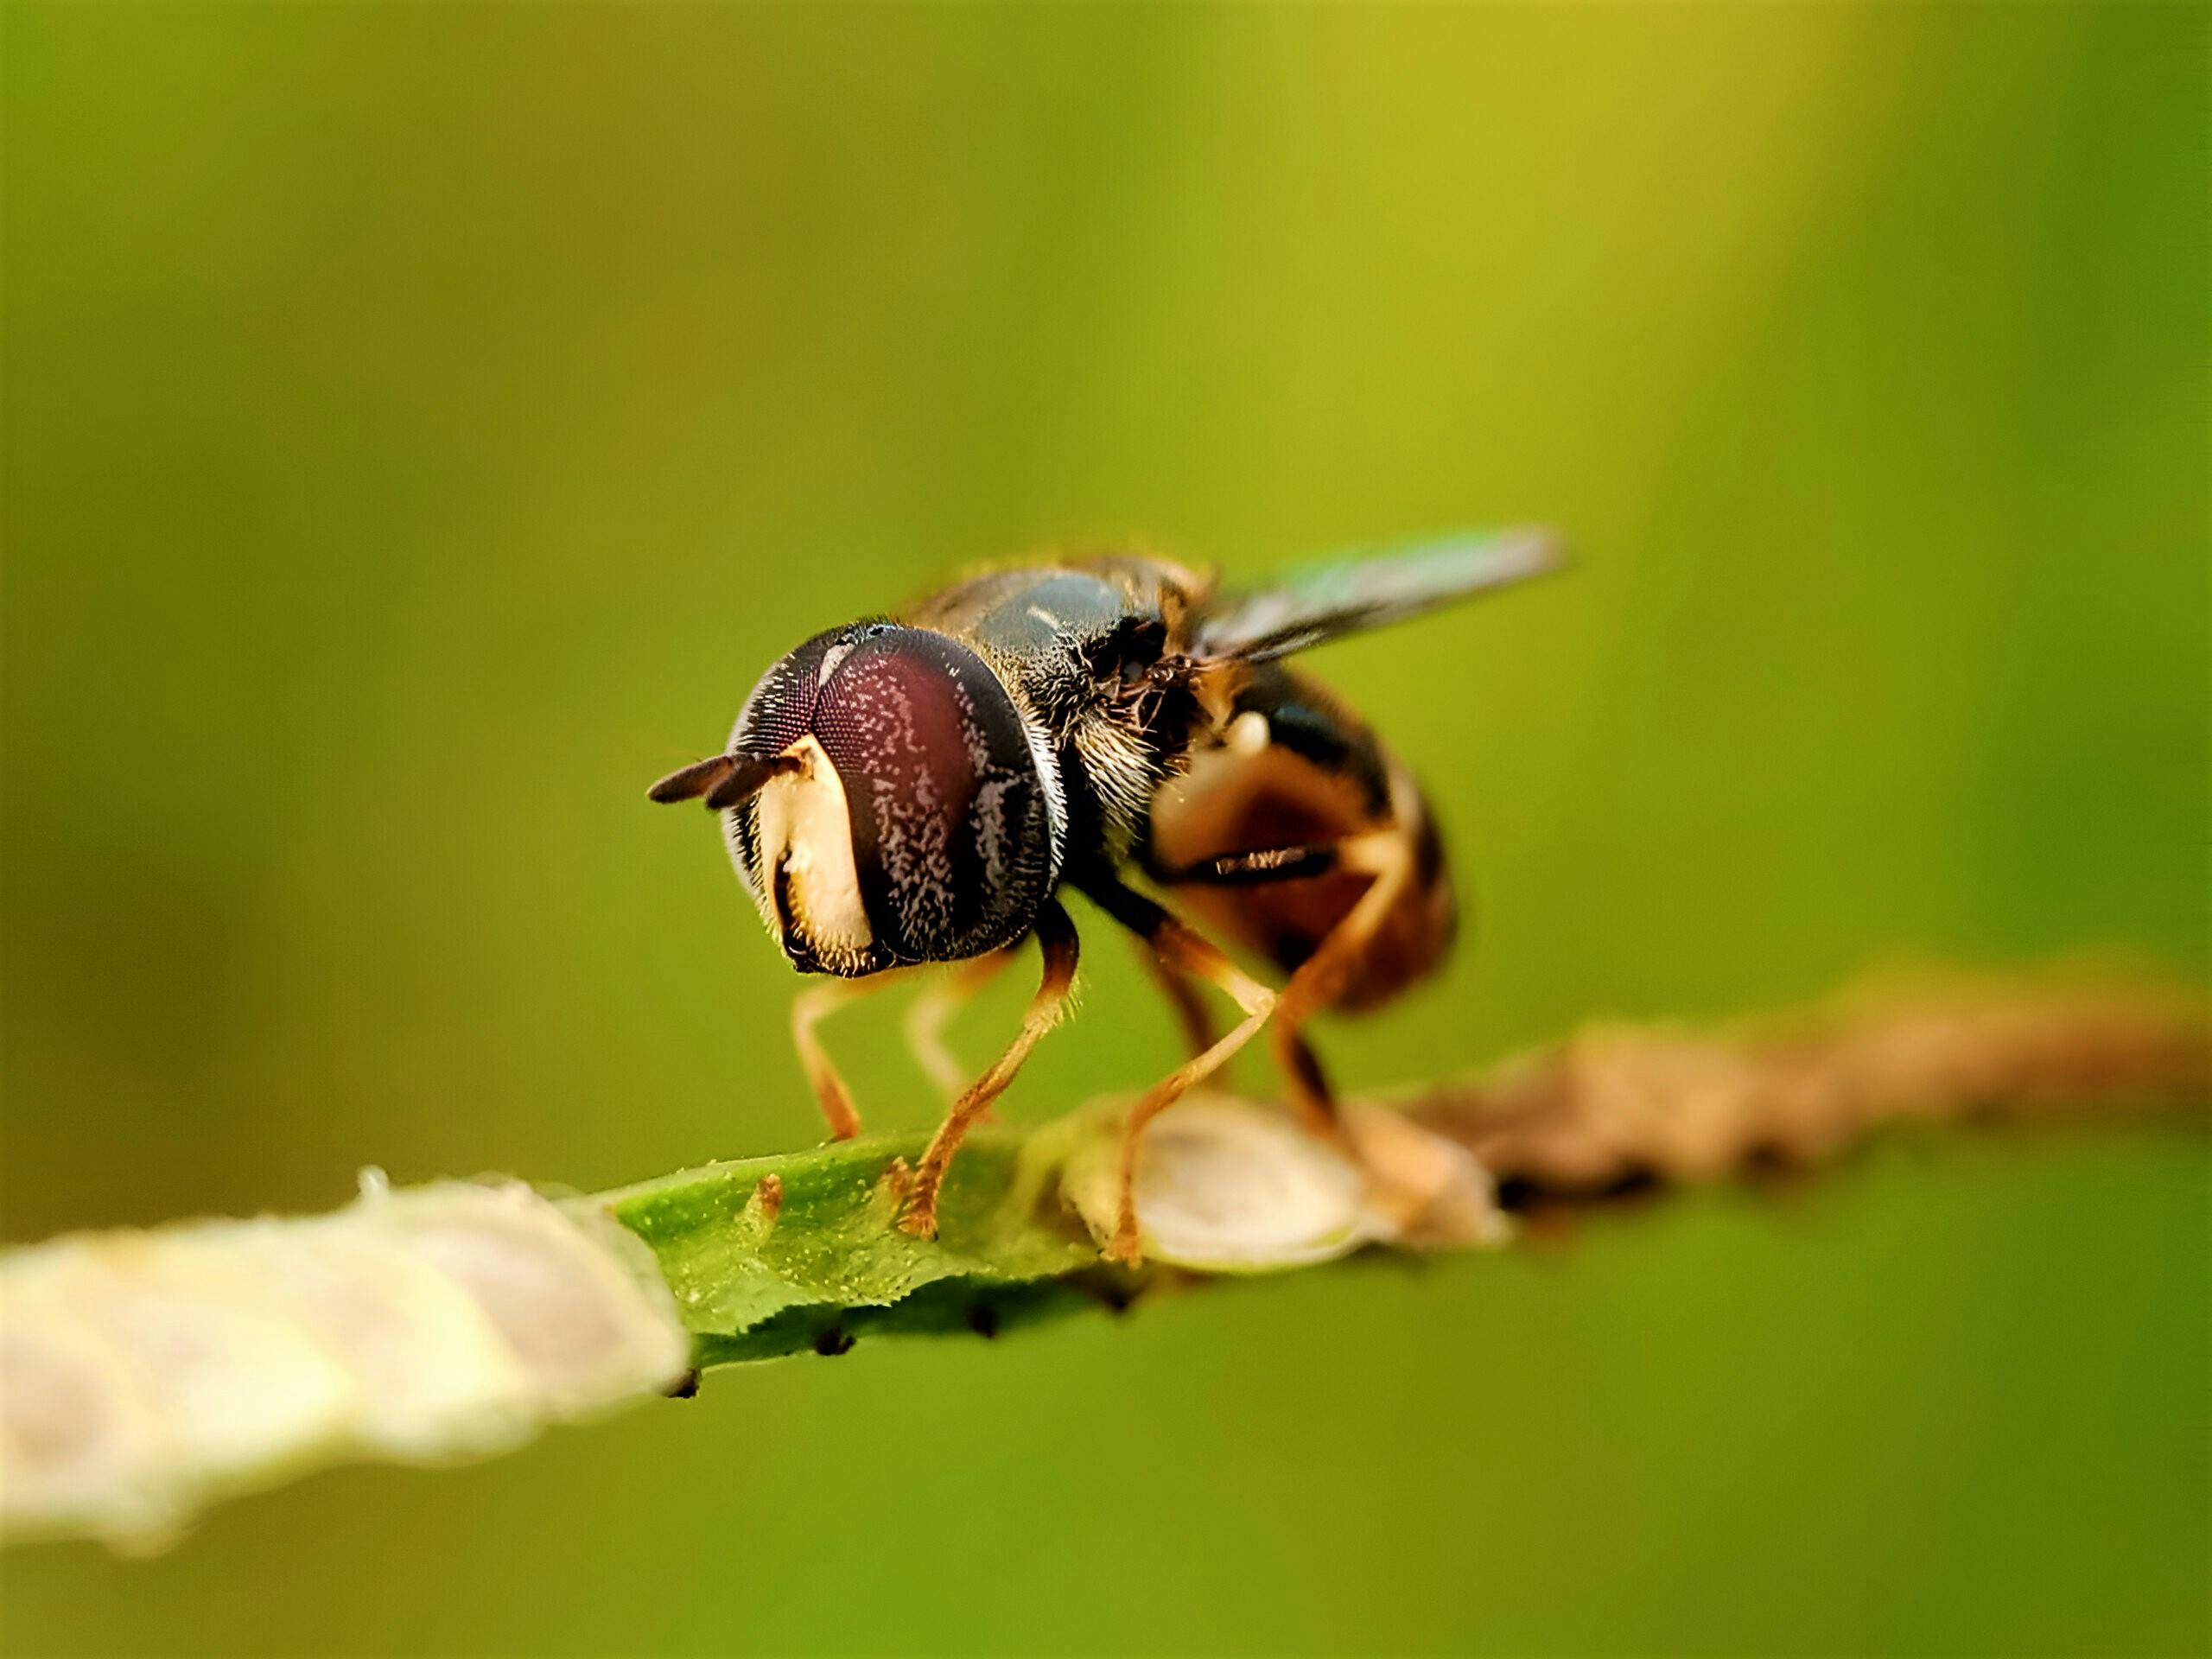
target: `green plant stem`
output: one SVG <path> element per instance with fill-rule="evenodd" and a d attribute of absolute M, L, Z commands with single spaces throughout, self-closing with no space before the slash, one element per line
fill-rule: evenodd
<path fill-rule="evenodd" d="M 2199 1122 L 2212 1088 L 2203 995 L 2194 989 L 2018 980 L 1898 988 L 1713 1035 L 1664 1028 L 1594 1029 L 1474 1080 L 1442 1083 L 1347 1117 L 1364 1166 L 1357 1167 L 1249 1103 L 1187 1101 L 1151 1128 L 1140 1191 L 1149 1265 L 1110 1267 L 1096 1245 L 1111 1225 L 1114 1109 L 1092 1107 L 1037 1129 L 986 1128 L 965 1145 L 942 1198 L 938 1236 L 923 1241 L 896 1225 L 921 1136 L 879 1137 L 694 1169 L 590 1197 L 548 1199 L 519 1183 L 451 1183 L 393 1192 L 370 1180 L 359 1202 L 331 1217 L 199 1224 L 65 1238 L 0 1256 L 0 1522 L 9 1537 L 89 1535 L 141 1547 L 164 1541 L 207 1503 L 328 1463 L 372 1458 L 436 1464 L 512 1449 L 543 1427 L 692 1386 L 699 1368 L 844 1348 L 874 1334 L 994 1333 L 1085 1308 L 1118 1308 L 1163 1281 L 1308 1265 L 1366 1246 L 1427 1248 L 1503 1242 L 1493 1192 L 1518 1209 L 1580 1208 L 1660 1185 L 1725 1179 L 1750 1169 L 1816 1167 L 1885 1124 L 1949 1119 L 2102 1118 L 2177 1108 Z"/>

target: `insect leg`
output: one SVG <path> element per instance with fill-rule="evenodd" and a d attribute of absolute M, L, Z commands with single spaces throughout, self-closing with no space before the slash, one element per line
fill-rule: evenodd
<path fill-rule="evenodd" d="M 1252 850 L 1220 855 L 1185 866 L 1151 868 L 1147 873 L 1166 886 L 1247 887 L 1313 877 L 1335 870 L 1342 861 L 1344 843 L 1338 842 Z M 1274 1037 L 1276 1057 L 1290 1079 L 1292 1099 L 1310 1128 L 1325 1138 L 1342 1143 L 1343 1136 L 1329 1104 L 1334 1097 L 1318 1056 L 1295 1027 L 1277 1026 Z M 1202 1020 L 1205 1014 L 1189 992 L 1187 981 L 1157 964 L 1154 969 L 1165 983 L 1172 980 L 1185 999 L 1178 1003 L 1188 1026 L 1192 1007 Z M 1192 1050 L 1200 1052 L 1211 1040 L 1210 1032 Z"/>
<path fill-rule="evenodd" d="M 792 1004 L 792 1037 L 804 1070 L 836 1140 L 851 1139 L 861 1132 L 861 1122 L 846 1088 L 816 1032 L 820 1022 L 836 1010 L 880 990 L 900 977 L 903 970 L 893 969 L 861 979 L 831 979 L 801 990 Z"/>
<path fill-rule="evenodd" d="M 1389 916 L 1414 874 L 1413 839 L 1397 830 L 1383 830 L 1352 837 L 1337 844 L 1337 867 L 1370 873 L 1373 880 L 1351 909 L 1291 976 L 1279 1000 L 1270 1040 L 1294 1103 L 1308 1126 L 1324 1138 L 1348 1148 L 1332 1093 L 1315 1053 L 1300 1033 L 1305 1020 L 1342 993 L 1344 978 Z"/>
<path fill-rule="evenodd" d="M 1242 971 L 1220 950 L 1157 905 L 1103 873 L 1091 876 L 1081 888 L 1115 919 L 1144 938 L 1166 969 L 1209 982 L 1236 1001 L 1246 1017 L 1225 1035 L 1155 1084 L 1131 1107 L 1124 1124 L 1118 1169 L 1119 1206 L 1116 1230 L 1105 1255 L 1134 1266 L 1140 1259 L 1135 1198 L 1137 1154 L 1146 1124 L 1192 1087 L 1214 1073 L 1266 1023 L 1276 1003 L 1275 994 Z"/>
<path fill-rule="evenodd" d="M 969 1129 L 1013 1080 L 1038 1040 L 1056 1024 L 1066 1007 L 1077 965 L 1078 941 L 1073 923 L 1057 899 L 1046 899 L 1034 929 L 1042 957 L 1041 978 L 1019 1033 L 1001 1058 L 955 1102 L 923 1154 L 900 1227 L 920 1237 L 933 1237 L 936 1234 L 938 1198 L 950 1161 Z"/>
<path fill-rule="evenodd" d="M 1205 1052 L 1217 1040 L 1211 1018 L 1191 977 L 1164 962 L 1143 938 L 1132 938 L 1142 965 L 1169 1001 L 1184 1034 L 1188 1052 L 1192 1057 Z"/>
<path fill-rule="evenodd" d="M 1300 1031 L 1293 1026 L 1274 1033 L 1274 1051 L 1279 1066 L 1285 1075 L 1292 1103 L 1307 1129 L 1350 1154 L 1354 1149 L 1342 1125 L 1332 1085 L 1317 1052 Z"/>
<path fill-rule="evenodd" d="M 950 973 L 932 979 L 909 1007 L 903 1024 L 907 1044 L 918 1065 L 950 1101 L 959 1098 L 968 1086 L 969 1075 L 944 1041 L 944 1027 L 963 1006 L 1009 965 L 1016 952 L 1010 948 L 993 952 L 961 965 Z"/>

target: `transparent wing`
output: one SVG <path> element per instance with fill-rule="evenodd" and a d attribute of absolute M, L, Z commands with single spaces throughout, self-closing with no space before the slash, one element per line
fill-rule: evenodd
<path fill-rule="evenodd" d="M 1193 631 L 1196 653 L 1203 658 L 1261 662 L 1280 658 L 1340 636 L 1396 622 L 1475 594 L 1541 575 L 1562 567 L 1563 555 L 1554 531 L 1534 526 L 1465 533 L 1384 550 L 1353 551 L 1286 572 L 1276 584 L 1260 593 L 1222 594 L 1209 603 Z"/>

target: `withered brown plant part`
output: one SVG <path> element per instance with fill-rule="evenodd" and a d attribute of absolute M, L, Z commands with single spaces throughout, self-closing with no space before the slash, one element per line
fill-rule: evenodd
<path fill-rule="evenodd" d="M 1419 1091 L 1407 1105 L 1413 1117 L 1471 1150 L 1511 1200 L 1534 1205 L 1588 1200 L 1659 1184 L 1710 1182 L 1754 1168 L 1810 1169 L 1885 1123 L 1946 1120 L 2110 1119 L 2151 1112 L 2204 1114 L 2212 1099 L 2212 1015 L 2205 993 L 2122 977 L 1926 977 L 1869 983 L 1813 1010 L 1710 1033 L 1669 1026 L 1595 1026 L 1478 1077 Z"/>

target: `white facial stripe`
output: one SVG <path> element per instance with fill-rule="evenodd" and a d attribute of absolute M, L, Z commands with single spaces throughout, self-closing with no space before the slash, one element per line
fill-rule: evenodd
<path fill-rule="evenodd" d="M 785 752 L 803 762 L 798 771 L 778 774 L 763 787 L 755 803 L 762 894 L 773 924 L 808 948 L 826 967 L 857 962 L 871 950 L 874 938 L 859 890 L 847 799 L 837 770 L 813 736 L 804 736 Z M 791 913 L 778 913 L 778 869 L 785 872 L 781 887 Z"/>

